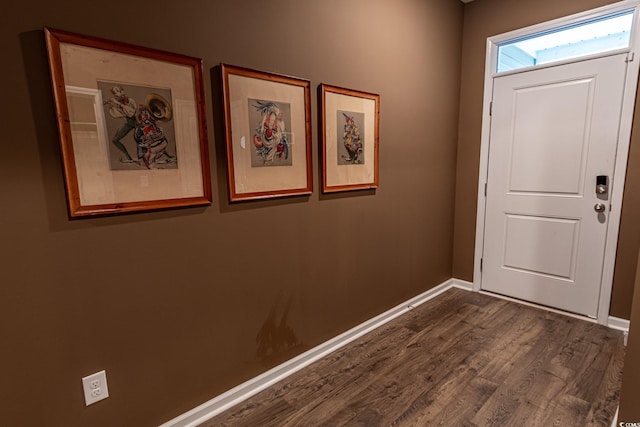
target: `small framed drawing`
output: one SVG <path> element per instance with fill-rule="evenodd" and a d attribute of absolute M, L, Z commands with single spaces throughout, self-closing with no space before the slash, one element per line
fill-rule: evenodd
<path fill-rule="evenodd" d="M 207 141 L 203 85 L 202 62 L 196 58 L 45 28 L 45 32 L 62 155 L 69 213 L 71 217 L 78 217 L 186 206 L 210 204 L 212 200 Z"/>
<path fill-rule="evenodd" d="M 321 84 L 321 99 L 322 155 L 322 169 L 323 193 L 377 188 L 379 172 L 378 157 L 379 133 L 379 95 Z"/>
<path fill-rule="evenodd" d="M 229 198 L 231 202 L 246 200 L 310 194 L 313 186 L 312 169 L 310 109 L 310 82 L 306 80 L 263 72 L 222 64 L 221 69 L 223 88 Z"/>

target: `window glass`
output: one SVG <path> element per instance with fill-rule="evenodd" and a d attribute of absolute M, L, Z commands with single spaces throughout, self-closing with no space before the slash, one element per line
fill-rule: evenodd
<path fill-rule="evenodd" d="M 633 15 L 633 10 L 628 10 L 596 19 L 556 29 L 514 40 L 510 40 L 498 45 L 498 57 L 497 72 L 503 72 L 552 62 L 621 49 L 629 47 Z"/>

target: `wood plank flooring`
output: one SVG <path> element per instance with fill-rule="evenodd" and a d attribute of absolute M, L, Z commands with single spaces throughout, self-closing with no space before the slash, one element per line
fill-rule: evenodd
<path fill-rule="evenodd" d="M 257 395 L 204 423 L 201 427 L 228 426 L 430 426 L 610 426 L 618 404 L 624 353 L 622 333 L 599 325 L 480 294 L 457 289 L 452 289 L 342 348 Z"/>

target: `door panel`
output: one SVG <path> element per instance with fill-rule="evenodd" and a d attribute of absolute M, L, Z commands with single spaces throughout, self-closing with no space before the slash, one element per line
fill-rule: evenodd
<path fill-rule="evenodd" d="M 608 175 L 612 181 L 626 69 L 626 55 L 616 55 L 495 78 L 494 82 L 493 105 L 489 154 L 482 281 L 482 289 L 576 313 L 596 317 L 599 298 L 608 216 L 608 211 L 599 213 L 594 210 L 595 203 L 603 203 L 608 209 L 608 195 L 596 195 L 596 175 Z"/>
<path fill-rule="evenodd" d="M 589 122 L 593 97 L 594 78 L 589 78 L 514 89 L 512 150 L 509 179 L 511 192 L 531 192 L 577 194 L 580 190 L 584 173 Z"/>
<path fill-rule="evenodd" d="M 577 245 L 579 233 L 579 222 L 571 219 L 548 218 L 519 215 L 507 215 L 506 219 L 504 267 L 527 273 L 545 275 L 555 278 L 573 280 L 575 275 L 574 267 L 577 254 Z M 546 250 L 547 246 L 554 247 L 553 251 Z M 522 242 L 530 242 L 524 246 Z"/>

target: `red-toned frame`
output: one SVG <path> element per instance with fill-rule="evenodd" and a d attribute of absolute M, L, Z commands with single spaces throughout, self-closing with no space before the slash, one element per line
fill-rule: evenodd
<path fill-rule="evenodd" d="M 306 195 L 311 194 L 313 190 L 312 163 L 312 148 L 310 110 L 310 81 L 298 78 L 258 71 L 225 64 L 221 64 L 222 83 L 223 88 L 226 147 L 227 161 L 227 169 L 229 196 L 231 202 L 247 200 L 264 199 L 287 196 Z M 243 192 L 236 188 L 236 168 L 234 162 L 234 130 L 232 124 L 232 114 L 231 109 L 232 95 L 230 91 L 229 78 L 232 75 L 240 76 L 260 82 L 270 82 L 285 86 L 293 86 L 302 89 L 303 94 L 299 102 L 300 108 L 304 108 L 304 141 L 296 143 L 298 148 L 304 147 L 306 151 L 304 158 L 304 168 L 300 170 L 301 174 L 305 174 L 305 184 L 301 186 L 294 186 L 283 188 L 275 188 L 258 191 L 249 191 Z M 273 167 L 273 174 L 278 173 L 278 167 Z"/>
<path fill-rule="evenodd" d="M 320 119 L 322 130 L 322 177 L 323 185 L 322 189 L 323 193 L 337 192 L 355 190 L 374 189 L 378 188 L 379 182 L 379 126 L 380 104 L 380 96 L 376 94 L 364 92 L 322 84 L 320 86 L 320 105 L 321 115 Z M 357 182 L 350 182 L 328 183 L 328 175 L 332 171 L 328 166 L 329 161 L 327 151 L 329 144 L 327 140 L 327 130 L 328 114 L 336 114 L 335 110 L 331 111 L 327 111 L 327 94 L 336 94 L 342 96 L 355 98 L 366 102 L 368 101 L 373 102 L 372 115 L 373 113 L 372 127 L 368 130 L 373 132 L 373 136 L 365 149 L 372 151 L 373 167 L 371 173 L 371 179 L 361 180 L 356 180 Z M 364 165 L 343 165 L 339 168 L 358 168 Z"/>
<path fill-rule="evenodd" d="M 63 163 L 69 213 L 70 217 L 80 217 L 191 206 L 206 205 L 210 204 L 212 199 L 204 97 L 202 59 L 132 45 L 53 29 L 45 28 L 45 33 L 54 99 L 56 108 L 59 136 Z M 193 75 L 194 98 L 197 112 L 198 141 L 192 141 L 199 148 L 202 183 L 202 194 L 197 196 L 177 197 L 155 200 L 128 201 L 120 203 L 116 201 L 112 203 L 92 205 L 82 205 L 70 121 L 68 102 L 60 48 L 61 44 L 77 45 L 112 52 L 116 54 L 135 56 L 163 62 L 191 67 Z"/>

